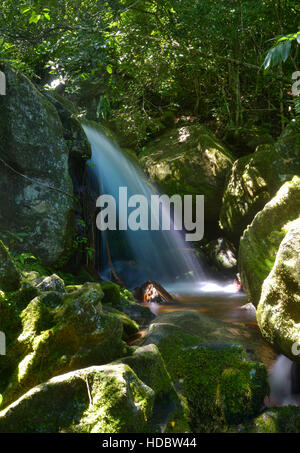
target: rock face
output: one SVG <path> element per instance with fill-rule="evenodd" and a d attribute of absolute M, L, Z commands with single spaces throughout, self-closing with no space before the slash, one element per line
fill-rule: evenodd
<path fill-rule="evenodd" d="M 0 191 L 4 195 L 0 208 L 0 231 L 24 235 L 22 242 L 16 241 L 15 248 L 23 252 L 29 252 L 41 258 L 47 264 L 56 262 L 67 248 L 68 242 L 72 240 L 72 232 L 70 228 L 72 223 L 73 189 L 71 180 L 68 171 L 68 149 L 63 137 L 62 126 L 56 110 L 25 76 L 8 67 L 3 67 L 7 82 L 7 95 L 0 97 L 0 107 L 1 111 L 0 130 L 1 143 L 0 156 Z"/>
<path fill-rule="evenodd" d="M 69 152 L 72 158 L 76 159 L 76 158 L 80 159 L 82 158 L 89 159 L 91 156 L 91 147 L 83 130 L 80 123 L 77 119 L 75 114 L 74 107 L 71 102 L 67 100 L 54 91 L 50 92 L 48 91 L 43 93 L 52 104 L 53 104 L 57 111 L 61 120 L 63 128 L 63 136 L 67 144 Z"/>
<path fill-rule="evenodd" d="M 19 288 L 20 282 L 20 275 L 17 269 L 10 256 L 8 249 L 4 245 L 2 241 L 0 241 L 0 290 L 9 291 L 13 291 Z"/>
<path fill-rule="evenodd" d="M 299 350 L 300 338 L 300 266 L 300 217 L 294 221 L 279 248 L 273 269 L 263 284 L 261 297 L 257 309 L 257 320 L 262 333 L 269 343 L 276 347 L 279 351 L 294 361 L 300 362 Z"/>
<path fill-rule="evenodd" d="M 223 432 L 228 430 L 230 426 L 241 422 L 252 416 L 258 415 L 263 405 L 263 400 L 268 391 L 267 377 L 265 366 L 261 363 L 249 360 L 242 345 L 235 342 L 239 339 L 230 326 L 226 329 L 225 323 L 219 323 L 192 312 L 175 312 L 158 317 L 150 326 L 148 334 L 143 341 L 144 346 L 151 343 L 156 344 L 163 357 L 168 371 L 185 401 L 187 408 L 188 419 L 193 432 Z"/>
<path fill-rule="evenodd" d="M 260 299 L 262 286 L 273 267 L 279 246 L 289 228 L 289 223 L 298 218 L 300 214 L 300 178 L 295 176 L 292 181 L 285 183 L 270 202 L 266 204 L 262 211 L 257 214 L 249 227 L 245 230 L 240 242 L 239 255 L 239 269 L 244 289 L 252 302 L 256 307 Z"/>
<path fill-rule="evenodd" d="M 47 382 L 32 389 L 6 409 L 0 413 L 0 432 L 5 433 L 17 432 L 22 433 L 40 433 L 71 432 L 94 433 L 136 433 L 150 432 L 149 421 L 152 413 L 155 393 L 139 379 L 129 366 L 122 364 L 95 366 L 56 377 Z"/>
<path fill-rule="evenodd" d="M 219 212 L 227 175 L 231 169 L 233 160 L 230 154 L 211 132 L 201 125 L 197 124 L 174 129 L 168 132 L 148 146 L 141 156 L 141 162 L 153 182 L 157 183 L 162 193 L 170 195 L 178 194 L 183 196 L 188 194 L 205 196 L 205 223 L 206 229 L 205 236 L 209 235 L 216 230 Z"/>
<path fill-rule="evenodd" d="M 260 211 L 264 206 L 268 202 L 272 199 L 283 183 L 290 180 L 296 175 L 300 173 L 300 135 L 299 131 L 292 129 L 287 129 L 275 145 L 262 145 L 251 155 L 240 158 L 234 163 L 229 181 L 224 194 L 220 217 L 220 225 L 226 237 L 231 240 L 237 245 L 244 230 L 252 221 L 256 213 Z"/>
<path fill-rule="evenodd" d="M 19 333 L 16 339 L 9 345 L 7 353 L 0 370 L 3 399 L 3 404 L 7 405 L 31 388 L 54 376 L 87 366 L 103 364 L 122 356 L 126 355 L 127 349 L 122 340 L 123 326 L 121 319 L 111 314 L 103 312 L 101 301 L 103 294 L 100 284 L 92 283 L 87 283 L 73 292 L 64 294 L 56 291 L 43 292 L 32 300 L 20 314 L 21 324 Z M 7 385 L 3 387 L 5 381 Z"/>

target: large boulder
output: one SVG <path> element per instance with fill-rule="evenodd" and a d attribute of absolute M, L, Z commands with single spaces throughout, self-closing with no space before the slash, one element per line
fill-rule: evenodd
<path fill-rule="evenodd" d="M 207 230 L 206 235 L 212 234 L 216 229 L 226 178 L 231 169 L 233 160 L 231 155 L 210 131 L 200 124 L 193 124 L 174 129 L 165 133 L 162 137 L 157 139 L 147 147 L 141 154 L 140 161 L 152 180 L 157 184 L 162 192 L 171 196 L 175 194 L 184 195 L 205 195 L 205 226 Z"/>
<path fill-rule="evenodd" d="M 220 217 L 220 225 L 227 238 L 238 244 L 244 230 L 252 221 L 256 213 L 260 211 L 268 201 L 272 199 L 283 183 L 290 180 L 296 175 L 300 173 L 300 161 L 299 157 L 300 149 L 300 134 L 298 129 L 287 128 L 275 145 L 260 145 L 254 153 L 239 159 L 234 163 L 229 181 L 224 194 Z"/>
<path fill-rule="evenodd" d="M 62 256 L 72 240 L 73 187 L 68 169 L 68 149 L 63 137 L 62 125 L 57 112 L 54 107 L 35 87 L 27 78 L 15 70 L 7 66 L 1 68 L 6 75 L 7 87 L 7 94 L 0 97 L 0 107 L 1 111 L 0 130 L 1 145 L 0 156 L 0 192 L 6 195 L 2 200 L 0 208 L 0 231 L 17 235 L 21 240 L 15 242 L 15 248 L 22 252 L 27 251 L 41 258 L 48 264 L 55 262 Z"/>
<path fill-rule="evenodd" d="M 95 283 L 87 283 L 73 292 L 65 293 L 54 291 L 46 291 L 35 297 L 19 315 L 21 322 L 20 330 L 18 336 L 9 346 L 1 365 L 0 376 L 1 385 L 0 390 L 3 395 L 3 405 L 7 405 L 36 385 L 54 376 L 83 367 L 94 365 L 100 365 L 123 356 L 129 351 L 122 339 L 123 329 L 122 319 L 111 314 L 103 312 L 101 301 L 103 293 L 99 284 Z"/>
<path fill-rule="evenodd" d="M 300 261 L 299 257 L 300 249 L 300 217 L 294 221 L 279 248 L 273 268 L 263 285 L 260 299 L 257 310 L 257 318 L 258 324 L 263 335 L 267 340 L 271 344 L 282 353 L 294 361 L 300 362 L 300 357 L 299 353 L 300 345 Z"/>
<path fill-rule="evenodd" d="M 275 197 L 269 202 L 265 206 L 255 217 L 250 226 L 245 230 L 240 242 L 239 253 L 239 269 L 243 287 L 252 303 L 256 306 L 260 299 L 262 286 L 273 267 L 279 246 L 289 228 L 289 223 L 298 218 L 300 214 L 300 178 L 296 176 L 291 181 L 284 184 L 277 193 Z"/>
<path fill-rule="evenodd" d="M 259 413 L 263 406 L 264 397 L 268 394 L 268 389 L 266 368 L 262 363 L 250 360 L 251 351 L 247 351 L 248 355 L 242 345 L 238 343 L 238 328 L 215 321 L 193 312 L 174 312 L 159 317 L 150 325 L 149 330 L 142 344 L 146 345 L 152 343 L 156 344 L 165 362 L 166 367 L 172 378 L 186 405 L 189 422 L 193 432 L 221 432 L 242 421 Z"/>
<path fill-rule="evenodd" d="M 60 432 L 93 433 L 136 433 L 151 432 L 151 417 L 153 408 L 155 392 L 141 381 L 128 365 L 120 364 L 112 364 L 103 366 L 95 366 L 65 374 L 54 378 L 32 389 L 0 413 L 0 433 L 55 433 Z"/>

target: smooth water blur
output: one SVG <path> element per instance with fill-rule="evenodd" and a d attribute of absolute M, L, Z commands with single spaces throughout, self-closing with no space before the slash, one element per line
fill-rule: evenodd
<path fill-rule="evenodd" d="M 115 272 L 128 288 L 133 288 L 142 284 L 147 280 L 157 280 L 163 284 L 179 279 L 188 279 L 192 281 L 200 280 L 205 275 L 194 253 L 179 231 L 141 231 L 122 230 L 102 232 L 102 244 L 100 269 L 101 277 L 111 280 L 112 272 L 109 264 L 106 243 L 107 239 Z M 117 203 L 117 212 L 119 201 L 119 187 L 127 187 L 128 193 L 128 198 L 133 195 L 144 195 L 148 201 L 148 206 L 151 205 L 150 196 L 158 193 L 149 182 L 133 158 L 122 151 L 97 128 L 90 124 L 83 124 L 84 129 L 92 148 L 92 155 L 90 171 L 97 180 L 99 187 L 99 194 L 108 194 L 113 196 Z"/>
<path fill-rule="evenodd" d="M 283 406 L 291 405 L 298 406 L 300 405 L 299 371 L 299 365 L 291 361 L 290 359 L 283 355 L 279 355 L 269 373 L 270 395 L 269 399 L 266 402 L 268 406 L 274 406 L 278 405 Z"/>
<path fill-rule="evenodd" d="M 237 290 L 236 286 L 230 282 L 223 283 L 207 280 L 202 281 L 191 284 L 191 282 L 176 282 L 168 283 L 165 287 L 172 297 L 173 301 L 167 304 L 158 304 L 154 303 L 148 304 L 152 312 L 156 315 L 167 313 L 172 311 L 189 310 L 204 314 L 213 318 L 233 323 L 243 323 L 257 329 L 255 308 L 251 309 L 250 304 L 246 305 L 248 301 L 247 296 L 242 292 Z"/>

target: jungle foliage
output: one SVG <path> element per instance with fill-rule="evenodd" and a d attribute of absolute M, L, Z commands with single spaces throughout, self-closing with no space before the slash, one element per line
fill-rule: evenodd
<path fill-rule="evenodd" d="M 104 121 L 128 137 L 130 146 L 141 146 L 151 137 L 172 123 L 173 118 L 188 115 L 207 123 L 228 142 L 248 130 L 267 130 L 277 137 L 286 123 L 293 118 L 292 75 L 299 67 L 299 21 L 300 5 L 298 0 L 195 0 L 22 0 L 3 0 L 0 12 L 0 59 L 9 61 L 35 79 L 38 84 L 43 85 L 56 78 L 64 82 L 66 93 L 79 105 L 86 116 Z"/>

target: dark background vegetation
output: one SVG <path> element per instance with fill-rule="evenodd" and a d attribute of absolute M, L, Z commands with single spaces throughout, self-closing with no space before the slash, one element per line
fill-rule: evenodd
<path fill-rule="evenodd" d="M 279 37 L 297 33 L 299 27 L 300 5 L 298 0 L 139 0 L 45 0 L 3 0 L 0 11 L 0 57 L 25 72 L 39 85 L 49 84 L 52 79 L 60 78 L 64 84 L 59 88 L 75 102 L 83 115 L 106 123 L 122 137 L 126 146 L 140 150 L 147 141 L 183 116 L 194 116 L 197 121 L 204 122 L 239 155 L 251 152 L 251 138 L 268 134 L 276 138 L 295 113 L 291 91 L 292 73 L 297 70 L 299 47 L 296 39 L 289 39 L 289 47 L 271 61 L 268 69 L 264 69 L 263 63 L 268 51 L 276 44 Z"/>

